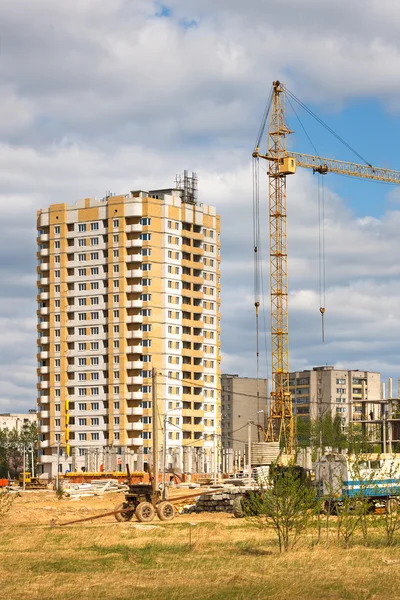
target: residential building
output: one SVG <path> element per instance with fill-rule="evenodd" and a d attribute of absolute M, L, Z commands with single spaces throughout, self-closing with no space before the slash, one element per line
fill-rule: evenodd
<path fill-rule="evenodd" d="M 32 409 L 27 413 L 0 413 L 0 429 L 6 429 L 10 430 L 15 429 L 19 431 L 27 424 L 37 423 L 37 413 L 36 409 Z"/>
<path fill-rule="evenodd" d="M 134 191 L 126 195 L 111 195 L 101 200 L 85 199 L 73 205 L 54 204 L 37 212 L 38 266 L 38 398 L 41 471 L 54 476 L 55 457 L 60 453 L 59 471 L 86 469 L 93 470 L 121 467 L 127 462 L 133 467 L 142 466 L 152 448 L 152 369 L 157 371 L 157 406 L 160 428 L 163 414 L 168 414 L 166 431 L 167 451 L 176 469 L 182 468 L 184 447 L 210 454 L 219 431 L 220 401 L 218 385 L 220 373 L 220 223 L 215 208 L 197 202 L 197 177 L 185 174 L 184 180 L 174 188 L 149 191 Z M 164 438 L 159 431 L 159 453 Z"/>
<path fill-rule="evenodd" d="M 252 437 L 253 441 L 264 441 L 264 437 L 262 429 L 256 427 L 258 425 L 264 428 L 267 414 L 268 398 L 268 383 L 267 379 L 261 379 L 242 377 L 236 374 L 222 374 L 222 417 L 221 421 L 222 439 L 222 447 L 226 449 L 230 448 L 234 450 L 239 450 L 243 451 L 248 440 L 248 428 L 247 426 L 250 419 L 253 423 L 252 430 Z"/>
<path fill-rule="evenodd" d="M 338 415 L 347 423 L 360 420 L 362 416 L 362 400 L 372 400 L 366 406 L 365 412 L 369 413 L 379 409 L 373 405 L 374 399 L 378 404 L 381 397 L 381 389 L 380 374 L 376 372 L 337 369 L 333 366 L 321 366 L 308 370 L 290 373 L 290 390 L 292 394 L 293 412 L 299 417 L 309 417 L 313 420 L 330 413 L 333 418 Z"/>

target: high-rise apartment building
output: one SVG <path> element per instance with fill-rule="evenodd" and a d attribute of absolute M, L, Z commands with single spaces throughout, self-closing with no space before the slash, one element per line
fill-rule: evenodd
<path fill-rule="evenodd" d="M 175 189 L 132 192 L 126 195 L 108 196 L 102 200 L 86 199 L 73 205 L 55 204 L 37 213 L 38 245 L 38 399 L 41 470 L 52 476 L 59 461 L 59 471 L 118 467 L 141 454 L 145 459 L 151 450 L 151 427 L 152 369 L 156 368 L 159 423 L 159 452 L 164 438 L 161 434 L 162 416 L 166 415 L 166 449 L 176 468 L 182 465 L 184 447 L 208 454 L 214 446 L 214 437 L 219 435 L 220 403 L 219 385 L 220 363 L 220 223 L 215 208 L 197 202 L 197 178 L 185 175 L 184 182 Z M 114 463 L 106 462 L 112 454 Z"/>
<path fill-rule="evenodd" d="M 373 406 L 375 401 L 379 402 L 381 395 L 380 374 L 376 372 L 336 369 L 332 366 L 321 366 L 308 370 L 290 373 L 289 381 L 293 404 L 293 412 L 299 417 L 309 417 L 314 420 L 330 413 L 333 419 L 338 414 L 346 424 L 352 421 L 360 421 L 363 411 L 368 414 L 379 408 Z M 361 402 L 370 400 L 370 403 Z"/>
<path fill-rule="evenodd" d="M 247 425 L 249 420 L 253 421 L 252 438 L 253 441 L 264 441 L 264 436 L 261 430 L 257 430 L 257 425 L 264 427 L 267 414 L 268 398 L 268 383 L 267 379 L 258 379 L 254 378 L 240 377 L 236 374 L 222 374 L 222 418 L 221 422 L 222 436 L 222 444 L 223 448 L 243 451 L 248 441 L 248 429 Z"/>

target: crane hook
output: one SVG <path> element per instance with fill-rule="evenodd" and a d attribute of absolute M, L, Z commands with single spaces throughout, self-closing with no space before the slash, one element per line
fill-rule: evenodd
<path fill-rule="evenodd" d="M 320 307 L 320 311 L 322 320 L 322 342 L 326 341 L 325 340 L 324 329 L 324 317 L 325 309 L 324 307 Z"/>

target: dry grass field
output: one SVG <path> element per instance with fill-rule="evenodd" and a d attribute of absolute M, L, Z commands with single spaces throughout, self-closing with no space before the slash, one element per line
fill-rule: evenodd
<path fill-rule="evenodd" d="M 0 599 L 5 600 L 90 600 L 175 600 L 276 599 L 282 600 L 393 599 L 400 598 L 400 545 L 389 549 L 377 543 L 365 549 L 360 539 L 354 540 L 351 549 L 345 550 L 338 546 L 334 531 L 317 546 L 315 532 L 310 532 L 294 552 L 284 555 L 280 554 L 273 533 L 254 528 L 243 519 L 238 520 L 226 514 L 184 515 L 169 523 L 162 523 L 156 519 L 148 526 L 136 522 L 118 523 L 111 517 L 62 528 L 51 528 L 48 523 L 54 518 L 58 522 L 95 515 L 111 509 L 119 502 L 119 495 L 110 495 L 103 498 L 83 498 L 78 501 L 64 500 L 58 501 L 53 493 L 28 493 L 16 500 L 11 512 L 0 522 Z"/>

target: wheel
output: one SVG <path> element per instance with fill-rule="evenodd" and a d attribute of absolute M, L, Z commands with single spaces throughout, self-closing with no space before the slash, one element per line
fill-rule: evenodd
<path fill-rule="evenodd" d="M 153 505 L 149 502 L 141 502 L 137 507 L 135 513 L 137 519 L 141 522 L 148 522 L 152 521 L 155 515 L 155 509 Z"/>
<path fill-rule="evenodd" d="M 173 520 L 175 516 L 175 509 L 172 503 L 165 501 L 164 501 L 157 505 L 156 510 L 157 510 L 157 514 L 160 520 L 165 521 Z"/>
<path fill-rule="evenodd" d="M 399 502 L 397 498 L 389 498 L 386 503 L 386 509 L 388 514 L 392 514 L 397 512 L 399 509 Z"/>
<path fill-rule="evenodd" d="M 127 510 L 123 512 L 115 513 L 115 517 L 118 522 L 124 522 L 129 521 L 133 518 L 134 512 L 133 508 L 132 510 Z M 115 508 L 115 510 L 120 510 L 126 507 L 126 503 L 120 503 L 122 504 L 118 504 Z"/>
<path fill-rule="evenodd" d="M 243 518 L 244 516 L 244 511 L 243 509 L 242 498 L 240 497 L 234 499 L 233 504 L 233 514 L 235 518 Z"/>

